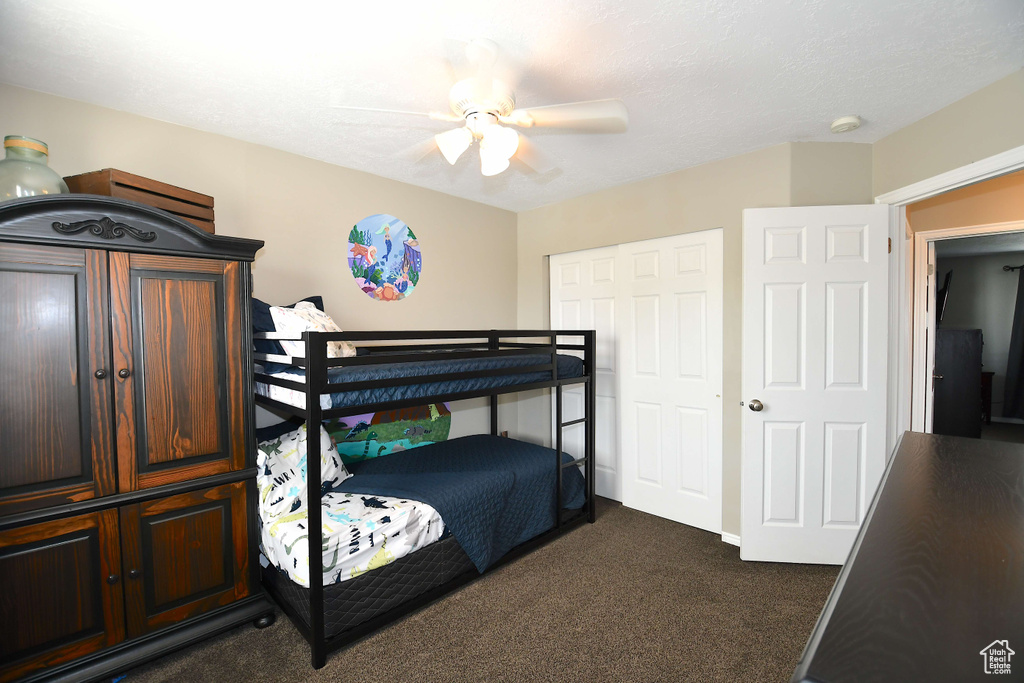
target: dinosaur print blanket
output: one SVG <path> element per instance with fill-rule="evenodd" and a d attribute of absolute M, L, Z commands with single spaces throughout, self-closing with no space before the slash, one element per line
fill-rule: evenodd
<path fill-rule="evenodd" d="M 428 445 L 411 452 L 401 452 L 350 464 L 351 477 L 341 482 L 334 490 L 351 494 L 381 496 L 422 501 L 440 513 L 445 525 L 481 572 L 514 547 L 550 529 L 555 522 L 555 452 L 551 449 L 511 439 L 487 435 L 474 435 Z M 563 469 L 563 506 L 571 510 L 584 504 L 584 479 L 577 467 Z M 571 461 L 571 456 L 563 453 L 563 462 Z"/>
<path fill-rule="evenodd" d="M 330 492 L 322 498 L 322 525 L 323 585 L 340 583 L 387 564 L 440 539 L 445 531 L 445 524 L 435 509 L 416 500 Z M 299 512 L 262 526 L 262 550 L 269 561 L 288 574 L 292 582 L 309 588 L 308 534 L 306 510 L 304 506 Z"/>
<path fill-rule="evenodd" d="M 383 566 L 452 533 L 481 572 L 512 548 L 553 527 L 555 475 L 554 450 L 510 439 L 483 435 L 464 437 L 350 464 L 348 472 L 338 459 L 325 430 L 321 429 L 324 478 L 322 489 L 322 529 L 323 585 L 338 583 Z M 257 482 L 260 490 L 261 545 L 265 556 L 299 585 L 309 588 L 308 530 L 305 500 L 305 429 L 259 445 Z M 563 507 L 577 509 L 584 503 L 584 480 L 577 467 L 563 469 Z M 572 457 L 563 453 L 563 462 Z"/>
<path fill-rule="evenodd" d="M 321 426 L 322 525 L 323 584 L 327 585 L 347 580 L 395 560 L 439 539 L 444 534 L 444 523 L 435 509 L 416 500 L 334 492 L 334 487 L 352 476 L 346 470 L 327 431 Z M 276 438 L 260 442 L 257 456 L 261 542 L 261 549 L 269 561 L 288 574 L 292 582 L 309 588 L 308 522 L 306 500 L 306 430 L 304 425 L 299 429 Z"/>

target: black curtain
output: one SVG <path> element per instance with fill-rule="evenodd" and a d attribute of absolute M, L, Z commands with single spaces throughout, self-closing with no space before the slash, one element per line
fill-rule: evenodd
<path fill-rule="evenodd" d="M 1024 269 L 1020 269 L 1018 287 L 1012 326 L 1004 394 L 1003 416 L 1011 418 L 1024 418 Z"/>

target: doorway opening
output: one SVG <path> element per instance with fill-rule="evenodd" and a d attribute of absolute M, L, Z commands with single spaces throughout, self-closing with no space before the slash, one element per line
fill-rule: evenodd
<path fill-rule="evenodd" d="M 1014 341 L 1014 329 L 1020 326 L 1017 303 L 1020 296 L 1020 266 L 1024 265 L 1024 231 L 938 241 L 934 243 L 936 292 L 934 312 L 935 357 L 933 376 L 932 433 L 1024 443 L 1024 406 L 1017 397 L 1017 386 L 1022 381 L 1020 358 L 1024 349 L 1020 331 Z M 1015 350 L 1016 362 L 1011 364 L 1011 349 Z"/>
<path fill-rule="evenodd" d="M 1017 397 L 1024 389 L 1024 286 L 1018 266 L 1024 265 L 1024 172 L 1016 172 L 965 187 L 907 207 L 907 223 L 914 232 L 915 252 L 914 286 L 915 292 L 914 328 L 915 348 L 921 351 L 914 364 L 915 417 L 920 431 L 964 437 L 1024 443 L 1024 396 Z M 982 224 L 983 219 L 1002 221 Z"/>

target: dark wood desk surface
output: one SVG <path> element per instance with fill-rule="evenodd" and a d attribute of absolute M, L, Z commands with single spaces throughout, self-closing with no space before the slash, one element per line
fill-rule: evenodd
<path fill-rule="evenodd" d="M 813 632 L 792 680 L 837 683 L 847 681 L 942 681 L 1003 680 L 1024 681 L 1024 445 L 907 432 L 891 462 L 857 540 Z M 981 651 L 995 640 L 1007 640 L 1011 650 L 1011 675 L 986 676 Z"/>

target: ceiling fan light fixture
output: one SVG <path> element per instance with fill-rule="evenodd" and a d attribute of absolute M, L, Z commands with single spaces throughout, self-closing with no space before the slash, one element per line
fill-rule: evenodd
<path fill-rule="evenodd" d="M 480 156 L 481 162 L 481 174 L 484 176 L 491 176 L 498 175 L 509 167 L 510 163 L 509 158 L 505 158 L 488 151 L 481 146 Z"/>
<path fill-rule="evenodd" d="M 481 150 L 493 155 L 497 158 L 510 159 L 515 153 L 519 145 L 519 134 L 513 129 L 494 124 L 484 129 L 481 142 Z"/>
<path fill-rule="evenodd" d="M 412 148 L 408 154 L 410 161 L 419 161 L 436 147 L 450 164 L 454 165 L 476 139 L 480 144 L 481 172 L 486 176 L 496 175 L 507 169 L 513 156 L 517 156 L 518 163 L 538 173 L 549 173 L 553 168 L 532 145 L 530 140 L 509 126 L 524 128 L 542 127 L 600 134 L 623 133 L 628 129 L 628 110 L 622 100 L 616 98 L 563 103 L 517 110 L 513 81 L 506 80 L 507 69 L 497 69 L 499 50 L 494 41 L 478 39 L 465 44 L 466 61 L 469 67 L 449 89 L 449 112 L 407 111 L 344 106 L 340 108 L 389 114 L 421 115 L 437 121 L 464 122 L 464 127 L 437 134 Z"/>
<path fill-rule="evenodd" d="M 449 164 L 454 165 L 458 159 L 468 148 L 472 142 L 474 136 L 468 128 L 464 127 L 460 127 L 435 135 L 434 139 L 439 149 Z"/>

